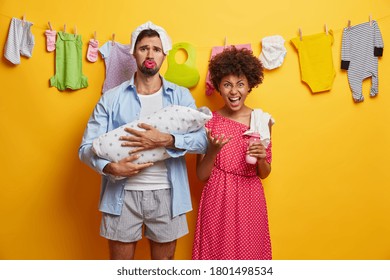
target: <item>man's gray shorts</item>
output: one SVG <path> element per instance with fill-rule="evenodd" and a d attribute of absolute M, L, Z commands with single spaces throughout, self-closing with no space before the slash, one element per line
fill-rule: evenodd
<path fill-rule="evenodd" d="M 155 242 L 164 243 L 173 241 L 187 234 L 188 230 L 186 215 L 184 214 L 172 218 L 171 211 L 171 189 L 162 189 L 160 190 L 136 191 L 125 190 L 123 202 L 122 212 L 120 216 L 104 213 L 103 212 L 100 230 L 100 235 L 108 239 L 124 242 L 134 242 L 142 239 L 142 233 L 143 225 L 145 225 L 145 237 Z"/>

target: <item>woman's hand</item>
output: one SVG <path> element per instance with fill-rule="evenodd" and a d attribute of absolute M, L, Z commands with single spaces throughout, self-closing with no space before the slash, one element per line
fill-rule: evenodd
<path fill-rule="evenodd" d="M 266 159 L 267 154 L 266 153 L 266 149 L 264 145 L 259 141 L 255 141 L 249 144 L 247 154 L 253 157 L 255 157 L 259 160 Z"/>
<path fill-rule="evenodd" d="M 213 135 L 212 137 L 212 131 L 208 129 L 206 129 L 207 136 L 209 144 L 208 149 L 208 151 L 215 153 L 215 154 L 219 152 L 223 147 L 225 145 L 230 141 L 232 137 L 231 136 L 227 137 L 224 135 Z"/>

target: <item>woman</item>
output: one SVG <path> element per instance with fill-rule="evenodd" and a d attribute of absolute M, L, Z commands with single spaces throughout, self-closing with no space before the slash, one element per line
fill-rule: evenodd
<path fill-rule="evenodd" d="M 266 147 L 260 142 L 249 143 L 249 136 L 245 133 L 250 129 L 251 119 L 254 115 L 252 109 L 245 105 L 245 101 L 252 89 L 262 83 L 263 77 L 263 66 L 250 50 L 244 49 L 238 50 L 232 47 L 213 57 L 209 65 L 210 79 L 224 101 L 224 106 L 213 113 L 213 117 L 206 125 L 209 144 L 206 154 L 197 155 L 197 175 L 199 179 L 206 182 L 200 201 L 192 257 L 194 259 L 271 259 L 272 255 L 266 203 L 262 184 L 260 179 L 266 178 L 271 172 L 271 143 Z M 244 160 L 247 154 L 257 159 L 257 163 L 251 165 Z M 270 134 L 272 118 L 265 125 Z"/>

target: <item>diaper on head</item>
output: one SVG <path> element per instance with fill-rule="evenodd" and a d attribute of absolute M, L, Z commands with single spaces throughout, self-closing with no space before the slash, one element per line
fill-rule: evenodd
<path fill-rule="evenodd" d="M 154 24 L 150 21 L 149 21 L 137 27 L 132 33 L 131 37 L 131 41 L 130 52 L 132 55 L 134 52 L 135 44 L 137 40 L 138 35 L 144 30 L 150 29 L 155 31 L 159 34 L 160 40 L 161 40 L 164 54 L 168 54 L 169 50 L 173 49 L 172 48 L 172 43 L 170 38 L 166 32 L 163 28 Z"/>

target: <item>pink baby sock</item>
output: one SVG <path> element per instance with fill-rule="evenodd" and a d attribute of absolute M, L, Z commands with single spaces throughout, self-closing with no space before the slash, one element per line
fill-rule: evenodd
<path fill-rule="evenodd" d="M 47 30 L 45 31 L 46 39 L 46 43 L 47 51 L 50 52 L 54 51 L 55 49 L 56 37 L 56 33 L 58 33 L 54 30 Z"/>
<path fill-rule="evenodd" d="M 92 39 L 90 39 L 87 53 L 87 57 L 88 61 L 92 62 L 96 62 L 98 55 L 98 50 L 99 44 L 98 40 Z"/>

